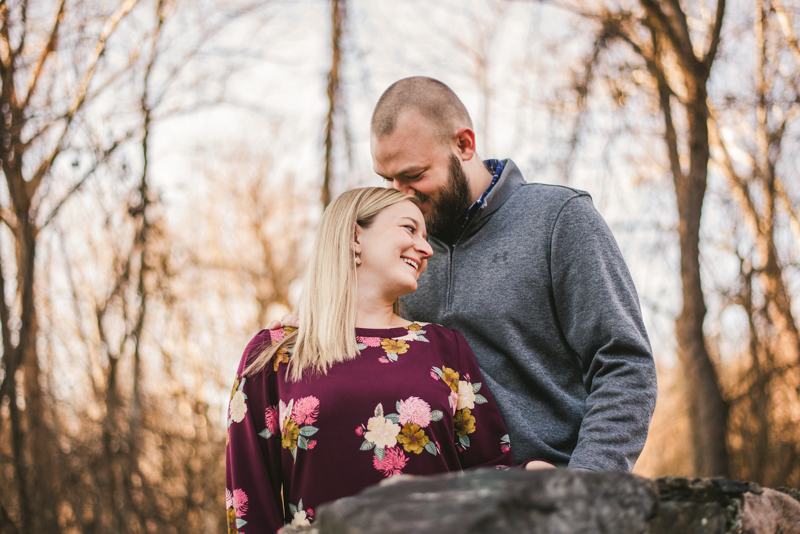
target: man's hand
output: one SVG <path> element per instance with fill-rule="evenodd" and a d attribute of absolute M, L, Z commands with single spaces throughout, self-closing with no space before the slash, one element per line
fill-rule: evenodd
<path fill-rule="evenodd" d="M 554 465 L 542 460 L 534 460 L 525 465 L 525 470 L 531 470 L 556 469 Z"/>
<path fill-rule="evenodd" d="M 266 327 L 267 330 L 275 330 L 286 326 L 290 326 L 295 328 L 299 328 L 299 317 L 289 314 L 282 316 L 280 321 L 275 320 L 269 323 Z"/>

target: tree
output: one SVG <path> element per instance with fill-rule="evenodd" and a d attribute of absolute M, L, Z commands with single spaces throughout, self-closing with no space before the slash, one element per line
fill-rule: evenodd
<path fill-rule="evenodd" d="M 87 44 L 80 50 L 68 50 L 65 34 L 80 26 L 81 9 L 68 7 L 63 0 L 45 15 L 51 22 L 46 25 L 41 12 L 29 12 L 29 2 L 22 1 L 12 6 L 6 2 L 0 3 L 0 75 L 2 86 L 0 106 L 5 118 L 0 127 L 0 159 L 9 202 L 1 208 L 3 220 L 12 237 L 16 254 L 16 296 L 9 305 L 6 277 L 0 277 L 0 320 L 2 324 L 4 377 L 0 387 L 0 398 L 8 397 L 20 531 L 58 531 L 55 493 L 57 482 L 52 475 L 58 471 L 53 463 L 52 444 L 46 432 L 46 415 L 36 350 L 37 324 L 34 283 L 37 236 L 66 197 L 56 202 L 52 209 L 46 201 L 52 189 L 41 187 L 53 177 L 51 171 L 58 157 L 69 148 L 81 113 L 90 101 L 98 96 L 97 72 L 108 40 L 136 4 L 137 0 L 124 0 L 110 13 L 103 16 L 103 24 L 87 29 Z M 98 148 L 94 168 L 110 156 L 125 138 L 125 134 Z M 81 59 L 73 73 L 64 66 L 72 64 L 71 51 Z M 24 418 L 17 400 L 20 396 L 26 401 Z M 33 502 L 41 503 L 41 513 L 34 514 Z M 69 195 L 81 186 L 80 179 L 65 195 Z M 19 370 L 24 376 L 23 384 L 15 382 Z"/>

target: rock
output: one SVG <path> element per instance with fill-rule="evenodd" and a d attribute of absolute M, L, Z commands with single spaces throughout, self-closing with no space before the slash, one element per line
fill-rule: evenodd
<path fill-rule="evenodd" d="M 692 479 L 677 477 L 663 477 L 656 480 L 660 503 L 659 512 L 650 522 L 648 534 L 701 532 L 711 534 L 723 534 L 739 532 L 743 495 L 748 493 L 759 494 L 763 491 L 758 485 L 723 479 Z"/>
<path fill-rule="evenodd" d="M 800 491 L 786 488 L 775 490 L 762 488 L 755 484 L 722 479 L 695 479 L 668 477 L 650 480 L 622 473 L 597 473 L 568 470 L 526 471 L 485 469 L 460 473 L 423 477 L 394 477 L 355 496 L 342 499 L 322 506 L 317 510 L 316 521 L 312 527 L 285 527 L 281 534 L 385 534 L 427 532 L 437 534 L 523 533 L 532 532 L 547 534 L 573 533 L 678 534 L 701 532 L 705 534 L 733 534 L 800 533 Z"/>
<path fill-rule="evenodd" d="M 787 493 L 765 488 L 761 494 L 746 493 L 744 497 L 744 507 L 742 513 L 742 531 L 749 534 L 800 533 L 800 502 Z M 800 494 L 795 489 L 794 493 Z"/>
<path fill-rule="evenodd" d="M 445 534 L 516 532 L 534 532 L 544 534 L 568 534 L 606 532 L 645 532 L 648 519 L 655 515 L 658 503 L 656 485 L 644 479 L 622 473 L 596 473 L 567 470 L 552 470 L 528 472 L 519 470 L 507 471 L 484 469 L 469 472 L 426 477 L 416 477 L 390 485 L 369 488 L 357 496 L 341 499 L 320 508 L 315 526 L 324 534 L 404 534 L 422 532 Z"/>

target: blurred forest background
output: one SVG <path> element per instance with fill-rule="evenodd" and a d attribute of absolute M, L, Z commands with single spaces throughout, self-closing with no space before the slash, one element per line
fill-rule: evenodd
<path fill-rule="evenodd" d="M 224 418 L 234 371 L 245 344 L 264 324 L 291 309 L 315 224 L 326 202 L 346 188 L 382 183 L 370 168 L 369 115 L 381 91 L 398 78 L 423 73 L 448 83 L 461 96 L 474 118 L 481 157 L 514 158 L 529 181 L 563 184 L 589 191 L 617 237 L 637 285 L 660 372 L 660 399 L 637 474 L 725 476 L 800 489 L 800 177 L 800 3 L 796 0 L 407 0 L 399 3 L 353 0 L 0 0 L 0 164 L 0 328 L 0 533 L 224 532 Z"/>

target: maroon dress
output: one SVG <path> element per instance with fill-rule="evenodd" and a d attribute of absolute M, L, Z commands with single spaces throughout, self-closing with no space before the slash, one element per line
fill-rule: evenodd
<path fill-rule="evenodd" d="M 462 334 L 438 325 L 414 323 L 406 327 L 386 329 L 355 329 L 361 356 L 333 366 L 326 375 L 307 375 L 300 383 L 286 380 L 286 367 L 290 354 L 282 350 L 263 372 L 245 378 L 243 370 L 267 344 L 281 340 L 291 329 L 261 332 L 248 344 L 239 366 L 229 406 L 226 481 L 227 512 L 229 532 L 252 534 L 277 531 L 286 523 L 301 525 L 313 521 L 314 511 L 321 504 L 356 493 L 395 474 L 423 475 L 450 472 L 478 466 L 512 466 L 509 438 L 499 412 L 482 379 L 477 363 Z"/>

